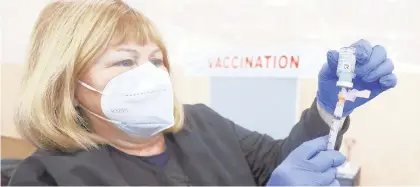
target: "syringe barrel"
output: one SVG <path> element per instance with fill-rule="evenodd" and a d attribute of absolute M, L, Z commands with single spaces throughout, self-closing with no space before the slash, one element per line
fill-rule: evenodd
<path fill-rule="evenodd" d="M 339 56 L 337 70 L 337 75 L 339 79 L 337 82 L 337 86 L 347 88 L 352 88 L 353 86 L 352 80 L 355 76 L 355 72 L 354 74 L 356 62 L 356 49 L 353 47 L 344 47 L 339 50 Z"/>

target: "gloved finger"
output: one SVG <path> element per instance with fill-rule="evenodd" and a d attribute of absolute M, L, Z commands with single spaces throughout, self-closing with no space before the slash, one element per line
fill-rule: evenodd
<path fill-rule="evenodd" d="M 391 60 L 387 58 L 383 63 L 379 64 L 379 66 L 375 69 L 362 78 L 362 80 L 368 82 L 372 82 L 376 81 L 382 77 L 386 75 L 391 74 L 394 69 L 394 65 Z"/>
<path fill-rule="evenodd" d="M 318 78 L 320 80 L 325 80 L 323 81 L 334 79 L 338 79 L 336 72 L 337 71 L 334 71 L 330 68 L 328 63 L 324 63 L 319 73 Z"/>
<path fill-rule="evenodd" d="M 329 168 L 329 169 L 322 173 L 321 172 L 320 179 L 320 183 L 325 186 L 330 184 L 333 183 L 334 180 L 336 180 L 337 170 L 337 168 L 332 167 L 334 168 Z"/>
<path fill-rule="evenodd" d="M 327 186 L 341 186 L 338 180 L 336 178 L 332 183 Z"/>
<path fill-rule="evenodd" d="M 379 45 L 377 45 L 372 49 L 372 53 L 368 62 L 367 63 L 360 66 L 356 66 L 355 72 L 357 76 L 362 77 L 362 78 L 375 69 L 382 63 L 386 60 L 387 56 L 387 54 L 385 48 Z"/>
<path fill-rule="evenodd" d="M 294 152 L 293 150 L 293 156 L 295 156 L 301 158 L 305 160 L 309 160 L 320 152 L 325 150 L 327 149 L 328 139 L 328 135 L 326 136 L 318 137 L 318 138 L 305 142 L 301 145 L 299 147 L 298 146 Z"/>
<path fill-rule="evenodd" d="M 370 43 L 367 41 L 362 39 L 351 45 L 352 48 L 353 46 L 356 50 L 356 65 L 362 65 L 367 64 L 372 53 L 372 47 Z"/>
<path fill-rule="evenodd" d="M 383 89 L 383 91 L 387 90 L 396 86 L 397 82 L 397 78 L 395 74 L 393 73 L 391 74 L 389 74 L 380 78 L 379 81 L 380 84 L 382 89 Z"/>
<path fill-rule="evenodd" d="M 331 72 L 336 72 L 337 70 L 339 56 L 339 52 L 334 50 L 331 50 L 327 52 L 327 62 L 329 69 L 330 67 Z"/>
<path fill-rule="evenodd" d="M 308 161 L 313 164 L 310 164 L 316 167 L 314 168 L 309 168 L 312 169 L 318 172 L 324 172 L 330 168 L 333 167 L 337 167 L 341 165 L 345 162 L 346 158 L 343 154 L 338 151 L 332 150 L 328 150 L 326 151 L 322 151 L 320 152 L 315 156 L 311 159 Z"/>

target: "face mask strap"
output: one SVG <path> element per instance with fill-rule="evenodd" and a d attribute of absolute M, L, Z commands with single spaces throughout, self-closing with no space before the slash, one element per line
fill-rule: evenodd
<path fill-rule="evenodd" d="M 84 110 L 97 117 L 101 119 L 111 123 L 123 125 L 123 124 L 117 121 L 111 120 L 103 117 L 99 115 L 92 112 L 81 105 L 77 105 L 80 107 Z"/>
<path fill-rule="evenodd" d="M 102 92 L 97 90 L 89 85 L 79 80 L 78 79 L 79 84 L 80 84 L 86 88 L 92 91 L 99 93 L 103 95 L 103 93 Z"/>

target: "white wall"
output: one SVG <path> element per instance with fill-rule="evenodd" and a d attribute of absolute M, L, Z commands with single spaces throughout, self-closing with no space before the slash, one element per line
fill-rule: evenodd
<path fill-rule="evenodd" d="M 0 15 L 1 19 L 0 26 L 2 33 L 2 37 L 1 50 L 3 55 L 1 57 L 1 63 L 22 63 L 25 59 L 27 44 L 29 41 L 30 34 L 37 17 L 41 10 L 49 0 L 38 0 L 34 1 L 28 0 L 15 0 L 11 1 L 0 1 Z"/>

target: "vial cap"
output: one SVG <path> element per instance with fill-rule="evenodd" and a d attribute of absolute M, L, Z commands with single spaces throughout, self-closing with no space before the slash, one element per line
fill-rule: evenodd
<path fill-rule="evenodd" d="M 339 74 L 339 80 L 338 80 L 336 85 L 340 87 L 351 88 L 353 87 L 352 78 L 353 80 L 354 74 L 352 73 L 345 73 L 343 72 Z"/>
<path fill-rule="evenodd" d="M 352 82 L 344 81 L 337 81 L 337 84 L 335 84 L 339 87 L 352 88 L 353 88 L 353 83 Z"/>

